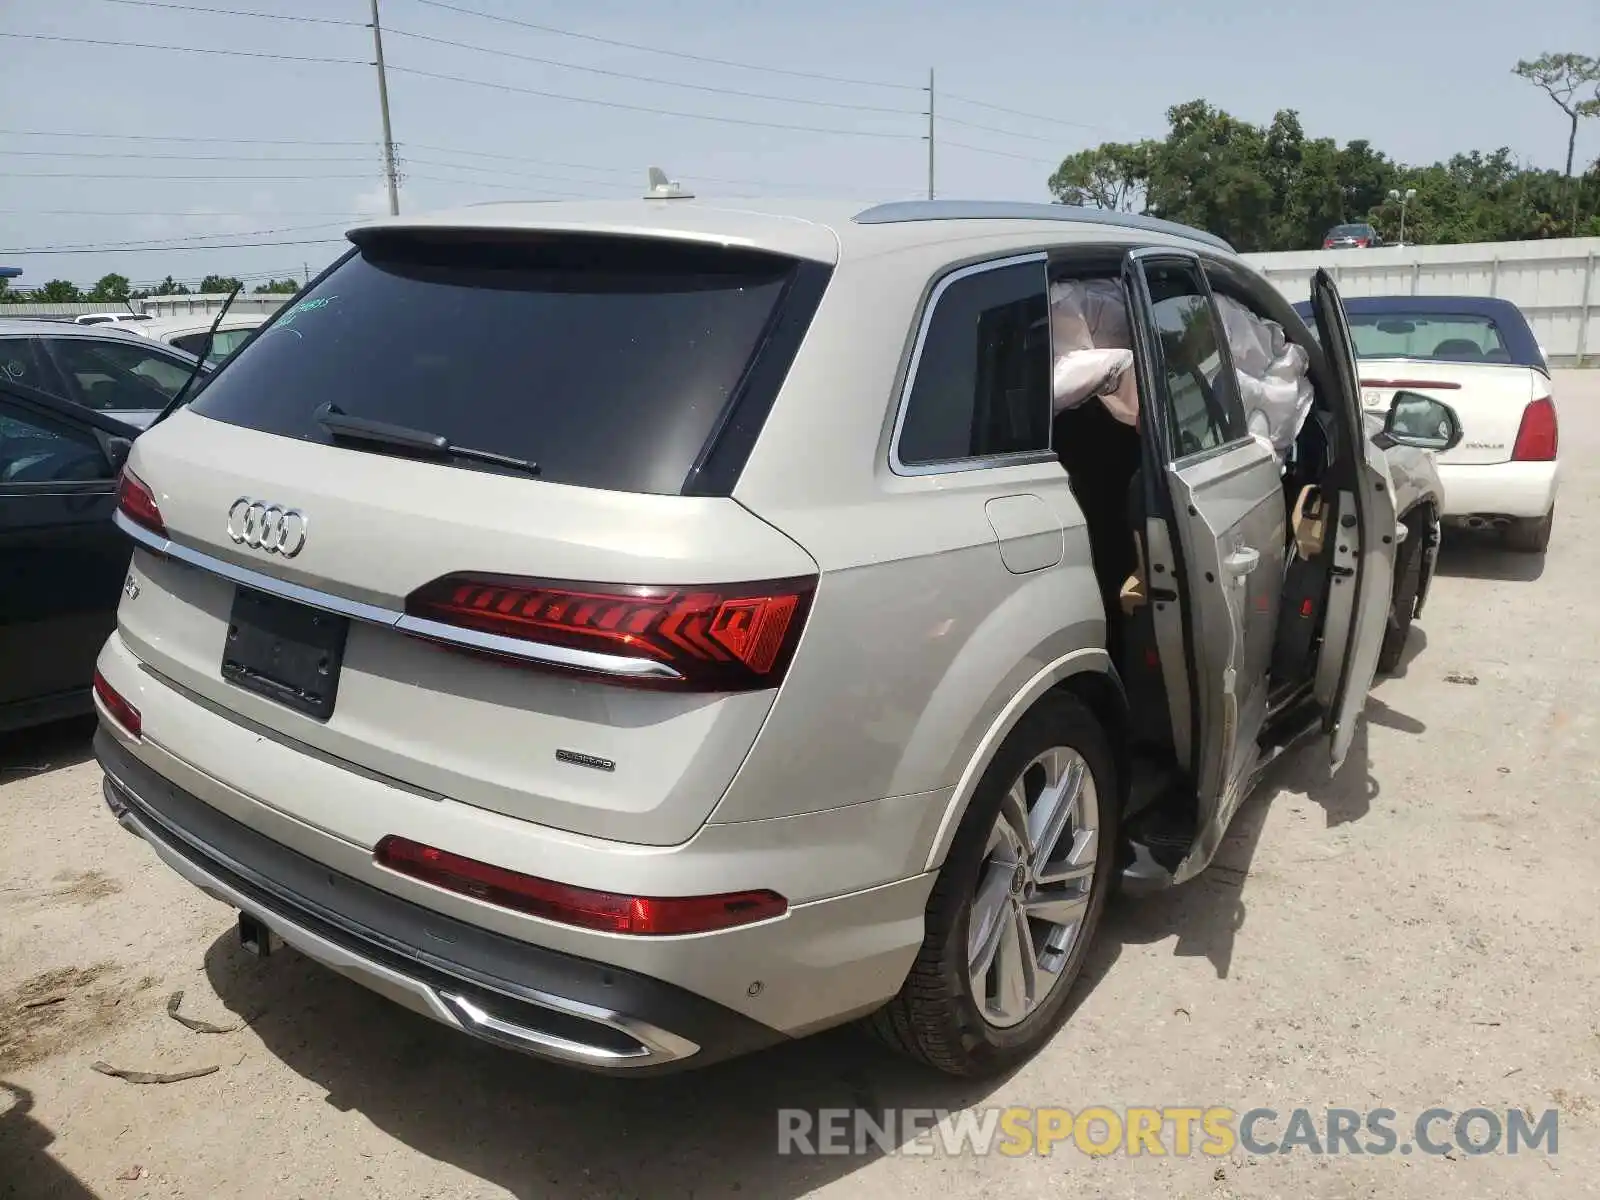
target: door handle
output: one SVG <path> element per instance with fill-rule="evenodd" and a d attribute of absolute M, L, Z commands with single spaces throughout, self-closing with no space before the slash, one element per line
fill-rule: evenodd
<path fill-rule="evenodd" d="M 1244 546 L 1236 549 L 1224 559 L 1223 564 L 1229 573 L 1237 577 L 1243 577 L 1254 571 L 1260 562 L 1260 552 L 1254 548 Z"/>

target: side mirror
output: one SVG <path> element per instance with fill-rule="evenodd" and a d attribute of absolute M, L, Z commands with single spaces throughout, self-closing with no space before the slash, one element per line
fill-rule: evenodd
<path fill-rule="evenodd" d="M 119 472 L 126 463 L 132 448 L 132 440 L 121 436 L 109 435 L 103 438 L 103 447 L 112 469 L 113 473 Z"/>
<path fill-rule="evenodd" d="M 1447 451 L 1456 447 L 1464 436 L 1459 418 L 1453 409 L 1439 400 L 1415 392 L 1401 391 L 1394 396 L 1387 416 L 1383 432 L 1392 443 L 1432 451 Z"/>

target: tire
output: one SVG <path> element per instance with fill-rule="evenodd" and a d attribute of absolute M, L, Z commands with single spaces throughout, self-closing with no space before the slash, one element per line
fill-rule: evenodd
<path fill-rule="evenodd" d="M 898 995 L 868 1021 L 872 1031 L 894 1049 L 954 1077 L 980 1077 L 1002 1072 L 1037 1052 L 1066 1018 L 1071 988 L 1081 969 L 1114 879 L 1120 808 L 1114 758 L 1104 731 L 1082 701 L 1059 692 L 1040 701 L 1007 736 L 975 791 L 929 899 L 922 947 Z M 1055 822 L 1056 837 L 1039 836 L 1030 855 L 1016 842 L 1018 795 L 1013 784 L 1023 784 L 1020 796 L 1037 819 L 1051 795 L 1070 816 L 1064 825 Z M 1026 956 L 1020 934 L 1025 928 L 1036 965 L 1031 994 L 1001 986 L 1005 978 L 1026 980 Z M 995 933 L 976 954 L 981 969 L 974 969 L 969 944 L 975 912 Z M 1067 916 L 1062 923 L 1021 914 L 1053 902 L 1052 916 Z M 1071 777 L 1079 780 L 1078 801 L 1070 801 L 1071 787 L 1049 787 Z M 1035 858 L 1043 856 L 1048 866 L 1041 881 Z M 979 974 L 984 994 L 973 983 Z"/>
<path fill-rule="evenodd" d="M 1542 518 L 1516 519 L 1507 526 L 1504 535 L 1504 543 L 1511 550 L 1527 553 L 1543 553 L 1547 551 L 1553 527 L 1554 505 Z"/>
<path fill-rule="evenodd" d="M 1378 671 L 1385 674 L 1392 673 L 1400 664 L 1414 619 L 1425 554 L 1423 540 L 1425 533 L 1420 524 L 1407 521 L 1408 534 L 1401 548 L 1403 559 L 1396 573 L 1393 597 L 1377 664 Z"/>

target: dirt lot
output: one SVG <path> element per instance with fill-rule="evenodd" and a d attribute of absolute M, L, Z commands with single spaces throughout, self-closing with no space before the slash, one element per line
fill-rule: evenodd
<path fill-rule="evenodd" d="M 1600 1196 L 1600 759 L 1596 759 L 1599 547 L 1585 523 L 1600 518 L 1600 373 L 1559 377 L 1566 476 L 1553 549 L 1546 559 L 1515 556 L 1466 537 L 1447 541 L 1437 583 L 1404 673 L 1377 686 L 1353 755 L 1338 779 L 1319 778 L 1315 752 L 1288 761 L 1245 807 L 1213 870 L 1186 889 L 1113 908 L 1074 1018 L 1044 1055 L 1007 1080 L 962 1087 L 918 1073 L 847 1031 L 685 1077 L 628 1083 L 576 1075 L 481 1047 L 396 1008 L 286 951 L 260 963 L 236 949 L 230 911 L 190 889 L 108 818 L 81 727 L 0 743 L 0 1197 L 582 1197 L 1019 1196 L 1348 1197 Z M 1427 1108 L 1559 1109 L 1559 1154 L 1321 1157 L 1305 1154 L 1091 1159 L 1067 1147 L 1047 1157 L 777 1156 L 776 1108 L 1012 1105 L 1394 1108 L 1404 1124 Z M 145 1071 L 218 1070 L 183 1082 L 143 1087 L 92 1071 L 95 1061 Z M 195 1033 L 167 1016 L 168 996 L 181 988 L 183 1013 L 239 1030 Z"/>

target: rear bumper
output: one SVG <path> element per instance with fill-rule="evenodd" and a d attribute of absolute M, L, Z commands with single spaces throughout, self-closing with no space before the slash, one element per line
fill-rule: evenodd
<path fill-rule="evenodd" d="M 203 891 L 251 915 L 299 951 L 413 1011 L 498 1045 L 579 1067 L 631 1074 L 712 1062 L 786 1040 L 784 1034 L 696 994 L 648 976 L 520 942 L 427 909 L 335 871 L 259 834 L 181 789 L 144 764 L 102 728 L 95 738 L 95 752 L 106 774 L 105 799 L 119 822 L 145 840 L 168 865 Z"/>
<path fill-rule="evenodd" d="M 1465 465 L 1440 462 L 1435 465 L 1444 489 L 1443 515 L 1447 520 L 1479 516 L 1525 518 L 1541 518 L 1554 504 L 1559 484 L 1559 462 L 1552 461 Z"/>

